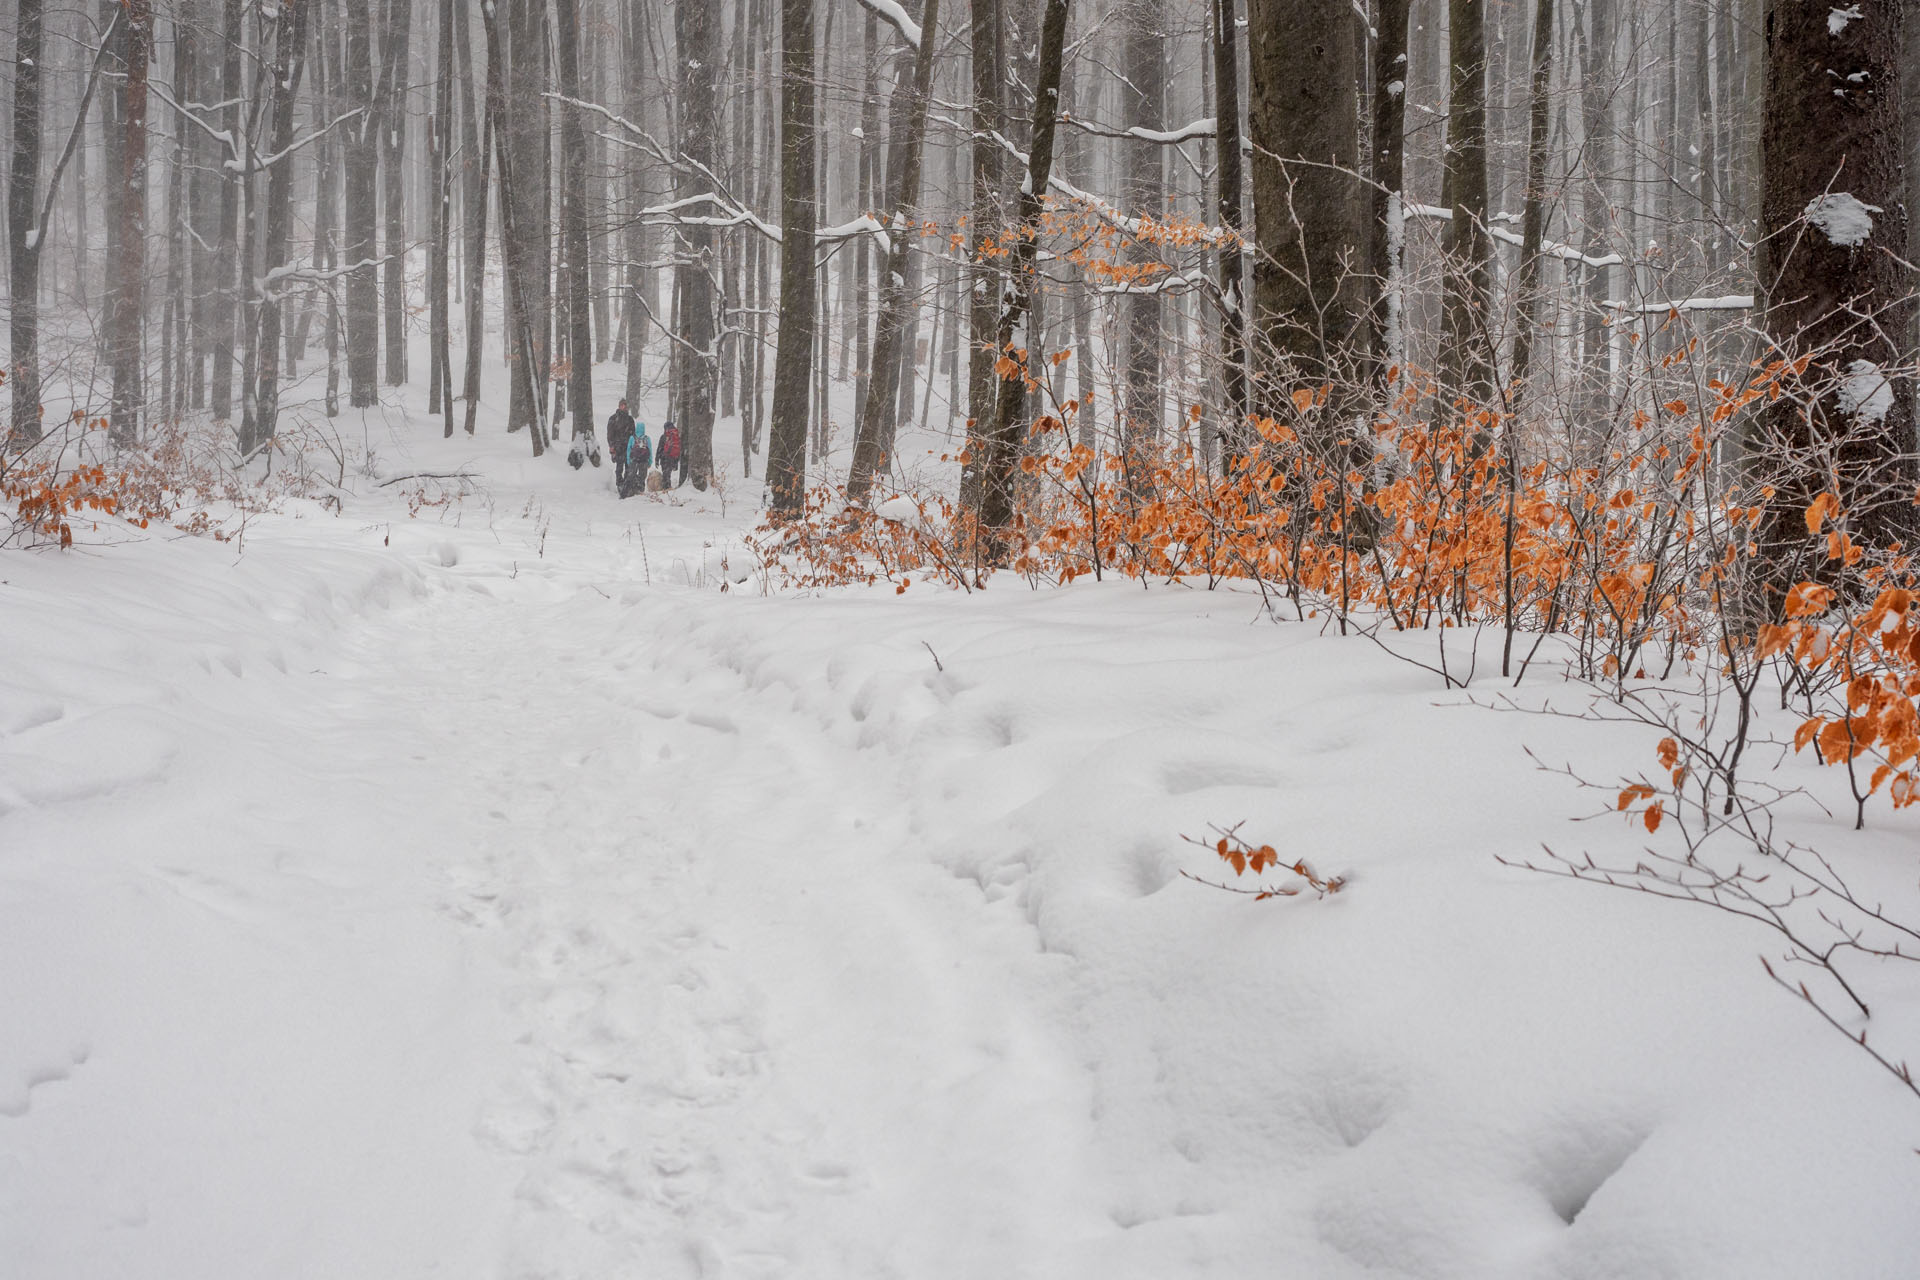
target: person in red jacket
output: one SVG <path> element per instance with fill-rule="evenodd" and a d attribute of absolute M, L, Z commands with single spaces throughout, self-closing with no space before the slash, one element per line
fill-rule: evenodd
<path fill-rule="evenodd" d="M 681 439 L 677 428 L 671 419 L 664 424 L 659 443 L 658 456 L 658 464 L 662 472 L 664 487 L 671 489 L 675 483 L 675 471 L 679 464 L 681 455 Z"/>

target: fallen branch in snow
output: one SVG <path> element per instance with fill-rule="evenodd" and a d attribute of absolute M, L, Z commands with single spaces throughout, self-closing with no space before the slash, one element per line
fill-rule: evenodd
<path fill-rule="evenodd" d="M 477 480 L 479 477 L 473 473 L 463 471 L 450 473 L 416 472 L 395 476 L 378 482 L 376 487 L 386 487 L 409 480 L 424 479 L 447 480 Z"/>

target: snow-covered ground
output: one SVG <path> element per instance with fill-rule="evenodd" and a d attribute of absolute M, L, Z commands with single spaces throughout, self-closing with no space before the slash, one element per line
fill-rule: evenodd
<path fill-rule="evenodd" d="M 729 583 L 759 489 L 616 501 L 609 472 L 523 459 L 524 437 L 443 440 L 415 409 L 353 422 L 378 459 L 339 513 L 300 501 L 249 521 L 240 542 L 115 534 L 65 552 L 0 557 L 0 1277 L 108 1277 L 898 1277 L 909 1280 L 1219 1277 L 1911 1277 L 1920 1271 L 1920 1104 L 1760 972 L 1773 937 L 1722 915 L 1508 869 L 1540 845 L 1625 852 L 1636 833 L 1618 818 L 1575 826 L 1597 803 L 1525 753 L 1605 779 L 1649 763 L 1646 731 L 1483 709 L 1423 671 L 1311 623 L 1269 621 L 1246 594 L 1109 582 L 1034 593 L 1007 580 L 971 597 L 920 587 L 783 598 Z M 1224 869 L 1181 837 L 1244 820 L 1246 834 L 1351 882 L 1336 898 L 1250 902 L 1180 878 Z M 410 514 L 404 472 L 471 471 L 464 498 Z M 1880 815 L 1877 833 L 1819 832 L 1910 852 L 1915 825 Z"/>

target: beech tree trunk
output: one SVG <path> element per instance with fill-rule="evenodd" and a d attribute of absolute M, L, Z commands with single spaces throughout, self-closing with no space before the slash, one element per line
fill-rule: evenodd
<path fill-rule="evenodd" d="M 678 243 L 675 274 L 678 289 L 681 345 L 677 357 L 683 375 L 681 398 L 672 408 L 680 432 L 686 474 L 699 491 L 707 488 L 713 467 L 713 428 L 716 367 L 713 281 L 714 235 L 710 226 L 680 223 L 674 228 Z M 711 0 L 676 0 L 675 11 L 680 96 L 681 154 L 691 167 L 681 180 L 682 199 L 710 193 L 713 182 L 701 171 L 713 169 L 716 120 L 715 85 L 719 14 Z"/>
<path fill-rule="evenodd" d="M 1777 590 L 1826 567 L 1823 554 L 1810 557 L 1812 569 L 1797 554 L 1808 542 L 1803 513 L 1816 496 L 1835 488 L 1855 539 L 1881 548 L 1897 541 L 1912 546 L 1916 524 L 1915 409 L 1909 355 L 1902 349 L 1913 319 L 1912 281 L 1900 260 L 1909 242 L 1901 143 L 1901 0 L 1857 0 L 1844 21 L 1829 6 L 1771 5 L 1766 22 L 1767 74 L 1762 142 L 1760 286 L 1766 301 L 1764 327 L 1777 352 L 1811 358 L 1801 383 L 1770 405 L 1750 447 L 1749 466 L 1776 491 L 1767 506 L 1767 546 Z"/>
<path fill-rule="evenodd" d="M 897 140 L 889 163 L 890 197 L 887 205 L 888 251 L 881 266 L 880 303 L 876 319 L 871 376 L 858 422 L 847 495 L 851 501 L 864 501 L 874 473 L 883 465 L 886 441 L 891 437 L 897 409 L 898 374 L 902 345 L 906 340 L 912 301 L 908 280 L 907 254 L 919 230 L 914 215 L 918 200 L 935 43 L 938 37 L 938 0 L 927 0 L 921 16 L 922 40 L 915 57 L 908 99 L 894 119 L 905 127 L 905 138 Z"/>
<path fill-rule="evenodd" d="M 1239 65 L 1236 0 L 1210 0 L 1215 96 L 1217 179 L 1216 207 L 1219 226 L 1230 235 L 1218 254 L 1218 271 L 1221 294 L 1220 335 L 1222 371 L 1222 466 L 1229 471 L 1234 459 L 1243 455 L 1254 441 L 1248 418 L 1245 330 L 1244 262 L 1238 238 L 1244 232 L 1240 120 Z M 1402 3 L 1406 0 L 1387 0 L 1387 4 Z"/>
<path fill-rule="evenodd" d="M 1271 411 L 1295 389 L 1351 384 L 1365 317 L 1361 255 L 1366 244 L 1365 199 L 1357 178 L 1358 64 L 1347 0 L 1249 0 L 1252 176 L 1255 217 L 1254 311 L 1250 337 L 1260 358 L 1255 412 Z"/>
<path fill-rule="evenodd" d="M 410 123 L 406 110 L 410 73 L 410 43 L 413 0 L 388 0 L 383 26 L 381 111 L 379 147 L 385 209 L 384 274 L 385 382 L 398 387 L 407 383 L 407 330 L 405 301 L 406 279 L 405 176 L 404 162 L 406 134 Z"/>
<path fill-rule="evenodd" d="M 1514 407 L 1526 393 L 1541 304 L 1538 285 L 1544 243 L 1551 71 L 1555 0 L 1536 0 L 1530 83 L 1527 186 L 1525 196 L 1520 267 L 1514 284 L 1517 311 L 1510 380 L 1515 398 Z"/>
<path fill-rule="evenodd" d="M 10 381 L 12 401 L 9 447 L 24 449 L 41 439 L 41 388 L 38 346 L 38 310 L 41 233 L 37 208 L 41 141 L 41 69 L 44 29 L 42 0 L 19 0 L 16 34 L 12 159 L 8 177 L 8 224 L 10 280 Z"/>
<path fill-rule="evenodd" d="M 1011 286 L 995 327 L 995 347 L 1002 352 L 1013 346 L 1016 331 L 1027 316 L 1037 269 L 1038 249 L 1036 232 L 1051 173 L 1069 0 L 1048 0 L 1043 19 L 1032 118 L 1028 172 L 1017 203 L 1017 222 L 1022 233 L 1015 242 Z M 1014 521 L 1014 473 L 1021 451 L 1023 414 L 1030 371 L 1022 368 L 1000 378 L 994 415 L 985 439 L 985 456 L 973 465 L 981 470 L 978 488 L 982 496 L 978 519 L 987 541 L 987 554 L 996 564 L 1006 557 Z"/>
<path fill-rule="evenodd" d="M 1442 395 L 1446 400 L 1463 399 L 1473 406 L 1490 407 L 1494 398 L 1494 361 L 1491 304 L 1492 241 L 1490 236 L 1487 131 L 1485 0 L 1450 0 L 1449 53 L 1450 86 L 1445 157 L 1445 173 L 1451 216 L 1444 237 L 1446 260 L 1441 358 Z"/>
<path fill-rule="evenodd" d="M 275 436 L 279 393 L 278 356 L 281 335 L 282 297 L 290 285 L 277 278 L 288 264 L 294 160 L 289 151 L 293 141 L 296 104 L 305 61 L 307 19 L 312 5 L 303 0 L 281 5 L 275 18 L 276 42 L 272 80 L 272 114 L 271 153 L 278 158 L 269 166 L 266 213 L 265 268 L 261 289 L 257 351 L 257 379 L 240 444 L 242 456 L 250 456 Z"/>
<path fill-rule="evenodd" d="M 153 20 L 149 0 L 125 0 L 124 39 L 125 88 L 124 95 L 124 144 L 122 149 L 120 242 L 117 258 L 111 266 L 118 280 L 108 321 L 113 383 L 109 422 L 113 440 L 124 447 L 137 444 L 144 407 L 144 371 L 142 358 L 145 300 L 147 165 L 147 91 L 153 33 Z"/>
<path fill-rule="evenodd" d="M 768 449 L 767 472 L 775 518 L 792 518 L 804 511 L 810 370 L 814 345 L 816 192 L 813 0 L 781 0 L 782 73 L 781 77 L 782 223 L 780 309 Z"/>
<path fill-rule="evenodd" d="M 562 108 L 563 183 L 569 195 L 564 206 L 564 252 L 567 266 L 572 435 L 590 442 L 595 435 L 592 387 L 594 353 L 592 327 L 593 311 L 585 189 L 588 181 L 586 136 L 579 107 L 566 106 Z M 579 16 L 577 0 L 557 0 L 559 75 L 564 96 L 579 99 L 581 92 L 579 65 Z"/>
<path fill-rule="evenodd" d="M 212 346 L 209 405 L 212 416 L 217 421 L 231 420 L 237 311 L 241 301 L 235 290 L 244 273 L 239 257 L 243 172 L 227 165 L 232 155 L 224 147 L 221 160 L 219 241 L 214 273 L 219 282 L 213 301 Z M 221 95 L 223 100 L 222 127 L 230 139 L 240 139 L 244 132 L 244 91 L 242 86 L 243 0 L 226 0 L 223 16 Z"/>
<path fill-rule="evenodd" d="M 379 306 L 376 258 L 376 183 L 381 122 L 374 106 L 370 21 L 366 12 L 355 13 L 349 0 L 342 0 L 342 17 L 347 31 L 343 89 L 350 104 L 369 107 L 348 123 L 345 164 L 344 251 L 348 273 L 346 279 L 347 358 L 350 405 L 364 409 L 377 403 Z"/>

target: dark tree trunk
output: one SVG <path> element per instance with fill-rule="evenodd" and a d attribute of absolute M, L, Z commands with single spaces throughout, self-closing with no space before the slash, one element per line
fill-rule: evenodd
<path fill-rule="evenodd" d="M 896 411 L 900 354 L 907 335 L 912 299 L 908 283 L 907 254 L 919 230 L 914 214 L 918 199 L 935 42 L 938 36 L 938 0 L 926 0 L 921 21 L 923 37 L 915 57 L 908 99 L 893 119 L 904 129 L 904 137 L 896 138 L 889 164 L 890 196 L 885 215 L 888 222 L 888 250 L 881 267 L 880 295 L 872 357 L 872 373 L 859 417 L 848 485 L 849 500 L 863 502 L 875 472 L 885 462 L 884 447 L 891 435 Z"/>
<path fill-rule="evenodd" d="M 1228 467 L 1252 445 L 1253 434 L 1249 428 L 1245 340 L 1244 264 L 1239 239 L 1244 230 L 1237 22 L 1237 0 L 1211 0 L 1212 36 L 1215 97 L 1217 176 L 1216 203 L 1219 225 L 1230 235 L 1217 257 L 1221 299 L 1220 333 L 1222 370 L 1223 465 Z M 1386 1 L 1404 4 L 1405 0 Z"/>
<path fill-rule="evenodd" d="M 386 384 L 404 386 L 407 376 L 405 288 L 406 284 L 405 175 L 404 158 L 407 128 L 406 97 L 410 79 L 410 46 L 413 0 L 388 0 L 383 29 L 382 68 L 383 87 L 380 94 L 379 149 L 384 188 L 385 217 L 384 308 Z"/>
<path fill-rule="evenodd" d="M 1520 267 L 1513 287 L 1518 301 L 1510 380 L 1517 405 L 1526 392 L 1541 303 L 1538 285 L 1545 231 L 1546 188 L 1549 153 L 1549 119 L 1554 0 L 1537 0 L 1531 59 L 1527 186 L 1525 196 Z"/>
<path fill-rule="evenodd" d="M 432 211 L 428 291 L 430 312 L 430 360 L 429 413 L 444 412 L 444 436 L 451 437 L 454 431 L 450 366 L 450 336 L 449 259 L 452 203 L 449 152 L 453 136 L 453 46 L 454 6 L 451 0 L 441 0 L 436 52 L 435 105 L 429 122 L 430 180 Z"/>
<path fill-rule="evenodd" d="M 282 298 L 289 285 L 278 279 L 287 265 L 295 159 L 288 153 L 293 141 L 297 98 L 305 60 L 306 24 L 311 5 L 303 1 L 279 6 L 272 80 L 272 154 L 277 157 L 268 172 L 264 270 L 259 311 L 260 334 L 257 346 L 257 379 L 240 444 L 243 456 L 249 456 L 273 438 L 276 430 L 279 392 L 278 355 L 281 333 Z"/>
<path fill-rule="evenodd" d="M 506 344 L 515 361 L 517 376 L 529 387 L 539 385 L 531 311 L 521 277 L 526 247 L 519 233 L 515 208 L 512 147 L 500 122 L 507 109 L 502 43 L 493 5 L 483 3 L 482 14 L 487 42 L 487 124 L 496 148 L 499 174 L 502 255 L 507 318 Z M 539 416 L 544 406 L 544 396 L 533 396 L 529 424 L 533 457 L 543 456 L 546 448 L 545 431 Z"/>
<path fill-rule="evenodd" d="M 781 82 L 782 228 L 780 308 L 767 467 L 775 518 L 793 518 L 804 508 L 810 371 L 814 341 L 816 196 L 813 0 L 781 0 L 782 73 Z"/>
<path fill-rule="evenodd" d="M 1122 411 L 1129 456 L 1143 442 L 1157 439 L 1162 425 L 1165 390 L 1162 383 L 1163 300 L 1159 291 L 1129 293 L 1125 298 L 1122 364 L 1125 380 Z M 1166 45 L 1164 0 L 1135 0 L 1127 18 L 1125 45 L 1126 84 L 1121 95 L 1125 125 L 1153 130 L 1163 128 L 1166 91 L 1165 59 Z M 1131 217 L 1166 216 L 1163 147 L 1156 142 L 1132 141 L 1127 144 L 1126 206 Z M 1137 265 L 1161 261 L 1159 249 L 1141 241 L 1130 256 Z M 1156 278 L 1143 278 L 1141 283 L 1156 284 Z"/>
<path fill-rule="evenodd" d="M 552 295 L 551 264 L 551 194 L 548 169 L 549 132 L 546 93 L 547 0 L 511 0 L 506 91 L 513 110 L 497 108 L 494 119 L 516 180 L 505 182 L 505 160 L 499 198 L 513 201 L 510 223 L 503 208 L 503 226 L 512 225 L 518 242 L 512 255 L 518 262 L 508 287 L 508 308 L 525 312 L 525 325 L 508 324 L 508 343 L 515 344 L 523 338 L 533 344 L 527 360 L 513 356 L 514 375 L 509 408 L 509 431 L 544 423 L 551 357 Z"/>
<path fill-rule="evenodd" d="M 474 435 L 480 398 L 485 326 L 485 275 L 490 171 L 494 142 L 494 125 L 490 102 L 483 108 L 475 88 L 470 34 L 464 8 L 455 27 L 464 110 L 462 123 L 465 230 L 466 238 L 463 263 L 465 273 L 466 347 L 463 381 L 464 429 L 468 435 Z"/>
<path fill-rule="evenodd" d="M 239 295 L 234 291 L 245 275 L 240 258 L 240 221 L 242 202 L 243 166 L 228 167 L 233 158 L 230 146 L 221 156 L 220 211 L 218 257 L 213 269 L 220 283 L 211 302 L 213 307 L 210 412 L 216 421 L 231 420 Z M 241 62 L 244 11 L 241 0 L 226 0 L 223 17 L 223 54 L 220 90 L 223 103 L 222 127 L 230 139 L 239 140 L 243 135 L 244 107 Z"/>
<path fill-rule="evenodd" d="M 969 221 L 969 256 L 972 266 L 968 296 L 968 456 L 983 458 L 985 435 L 994 414 L 996 391 L 994 336 L 1002 300 L 1004 273 L 996 259 L 985 252 L 999 236 L 1005 161 L 1003 149 L 993 135 L 1002 130 L 1002 80 L 1004 56 L 1000 0 L 971 0 L 972 109 L 971 170 L 971 209 Z M 977 486 L 982 467 L 973 464 L 963 470 L 961 497 L 963 506 L 978 510 L 981 498 Z"/>
<path fill-rule="evenodd" d="M 376 250 L 378 137 L 381 127 L 374 103 L 370 24 L 366 13 L 356 13 L 343 1 L 342 16 L 346 26 L 345 93 L 350 104 L 370 107 L 347 125 L 344 213 L 349 401 L 353 407 L 369 407 L 377 403 L 379 307 Z"/>
<path fill-rule="evenodd" d="M 1048 0 L 1043 19 L 1032 119 L 1028 174 L 1020 192 L 1016 217 L 1021 233 L 1015 241 L 1011 285 L 995 326 L 995 350 L 1006 351 L 1012 344 L 1033 296 L 1033 281 L 1037 272 L 1039 219 L 1051 172 L 1069 0 Z M 979 467 L 980 525 L 987 539 L 989 557 L 996 562 L 1003 560 L 1014 521 L 1013 493 L 1015 469 L 1022 446 L 1022 409 L 1026 402 L 1025 369 L 999 380 L 994 417 L 984 438 L 985 456 L 972 465 Z"/>
<path fill-rule="evenodd" d="M 716 363 L 713 285 L 713 234 L 710 226 L 680 224 L 675 228 L 678 241 L 676 281 L 678 287 L 681 346 L 679 356 L 684 382 L 674 415 L 680 431 L 686 473 L 696 489 L 705 490 L 710 480 L 713 462 L 713 428 Z M 676 0 L 675 13 L 680 96 L 681 152 L 691 168 L 681 181 L 683 199 L 710 193 L 713 184 L 703 171 L 713 170 L 716 121 L 715 82 L 719 16 L 710 0 Z"/>
<path fill-rule="evenodd" d="M 8 445 L 18 450 L 36 443 L 41 437 L 40 413 L 41 389 L 38 348 L 38 302 L 42 233 L 37 208 L 41 142 L 41 68 L 44 28 L 42 0 L 20 0 L 16 30 L 13 136 L 13 154 L 8 176 L 8 223 L 10 279 L 10 382 L 13 404 Z"/>
<path fill-rule="evenodd" d="M 594 437 L 592 387 L 593 349 L 591 277 L 585 191 L 588 182 L 586 134 L 579 107 L 567 106 L 562 109 L 563 184 L 567 192 L 563 228 L 565 261 L 567 265 L 572 431 L 572 436 L 590 443 Z M 557 0 L 559 70 L 562 94 L 577 99 L 582 95 L 579 68 L 579 18 L 577 0 Z"/>
<path fill-rule="evenodd" d="M 1249 11 L 1252 180 L 1255 215 L 1254 311 L 1250 340 L 1260 357 L 1255 412 L 1273 409 L 1293 388 L 1351 385 L 1365 309 L 1358 256 L 1366 246 L 1365 199 L 1357 179 L 1357 57 L 1352 37 L 1351 8 L 1344 0 L 1251 0 Z"/>
<path fill-rule="evenodd" d="M 1441 368 L 1443 394 L 1447 399 L 1461 398 L 1476 406 L 1490 406 L 1495 394 L 1491 304 L 1492 241 L 1490 236 L 1487 134 L 1487 66 L 1484 0 L 1450 0 L 1449 53 L 1450 85 L 1445 168 L 1451 214 L 1444 240 L 1446 259 Z"/>
<path fill-rule="evenodd" d="M 125 48 L 124 145 L 122 150 L 120 246 L 111 268 L 118 277 L 109 324 L 113 379 L 110 424 L 113 440 L 124 447 L 137 443 L 144 406 L 142 344 L 144 329 L 147 173 L 147 91 L 154 24 L 149 0 L 125 0 Z"/>
<path fill-rule="evenodd" d="M 1901 143 L 1901 0 L 1859 0 L 1839 32 L 1830 31 L 1829 7 L 1774 3 L 1766 18 L 1767 71 L 1762 156 L 1762 240 L 1759 281 L 1766 304 L 1764 327 L 1776 350 L 1812 359 L 1801 384 L 1769 406 L 1748 460 L 1760 478 L 1776 487 L 1767 509 L 1767 544 L 1776 589 L 1811 572 L 1793 553 L 1807 544 L 1803 512 L 1816 496 L 1834 487 L 1856 539 L 1874 546 L 1913 542 L 1915 530 L 1914 396 L 1904 342 L 1913 321 L 1911 282 L 1901 262 L 1908 236 Z M 1823 554 L 1808 560 L 1824 570 Z"/>

